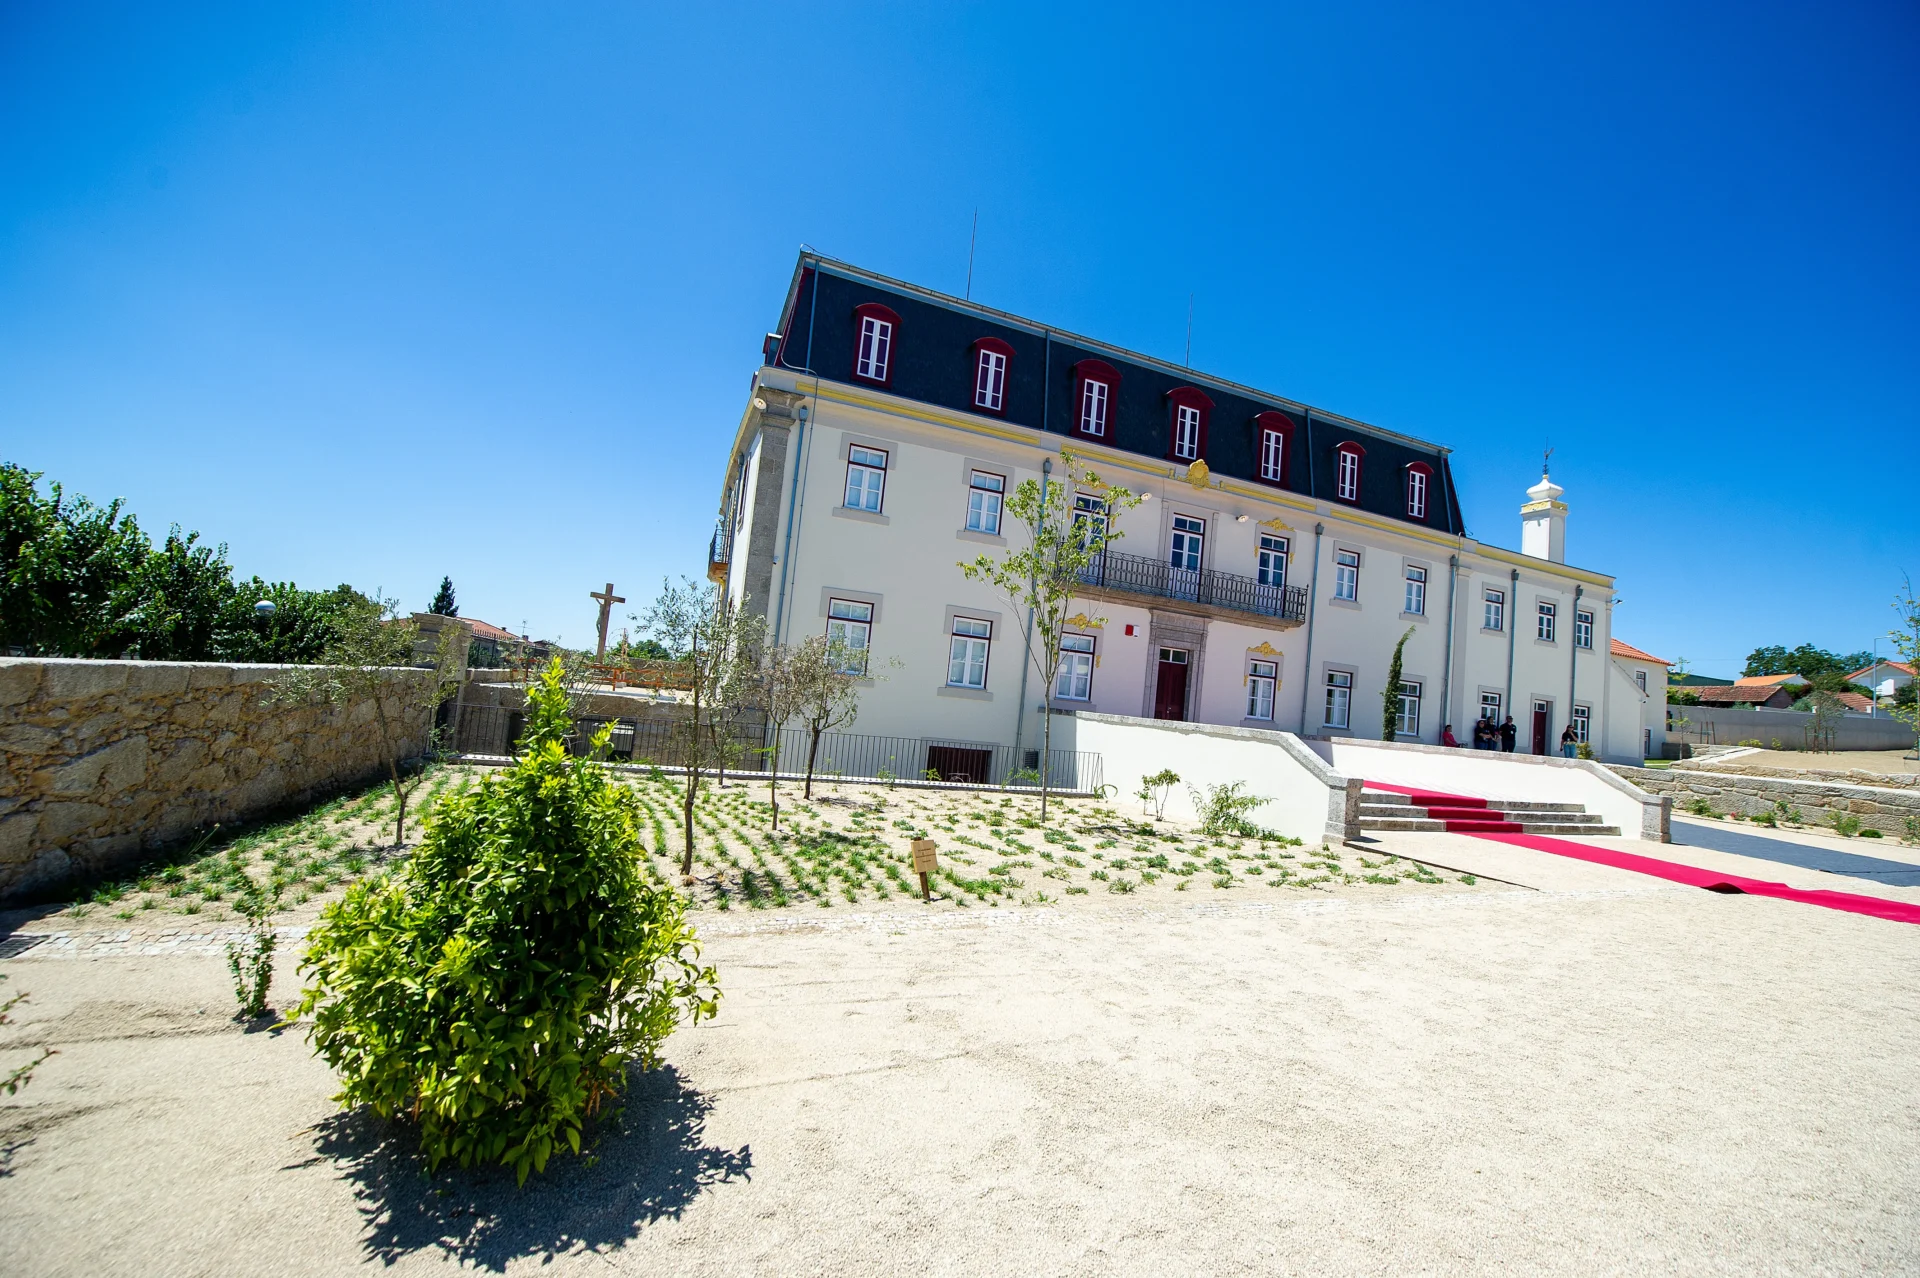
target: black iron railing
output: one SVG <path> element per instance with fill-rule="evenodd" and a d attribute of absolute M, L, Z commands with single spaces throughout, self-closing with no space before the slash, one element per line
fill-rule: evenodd
<path fill-rule="evenodd" d="M 1303 586 L 1267 586 L 1254 578 L 1210 570 L 1179 569 L 1166 561 L 1109 551 L 1099 556 L 1079 578 L 1087 585 L 1117 591 L 1190 602 L 1291 621 L 1305 621 L 1308 594 Z"/>
<path fill-rule="evenodd" d="M 1039 785 L 1040 750 L 938 739 L 828 732 L 821 736 L 813 763 L 817 776 L 880 780 L 937 781 L 991 785 Z M 576 754 L 584 754 L 598 730 L 612 724 L 607 756 L 613 761 L 676 767 L 684 765 L 684 726 L 670 721 L 577 716 L 569 745 Z M 777 744 L 777 768 L 782 775 L 805 772 L 811 741 L 803 729 L 785 729 L 775 739 L 756 726 L 744 726 L 724 732 L 729 770 L 762 774 L 775 765 L 772 755 Z M 469 705 L 460 707 L 454 747 L 457 754 L 491 757 L 514 755 L 526 725 L 522 711 Z M 1102 784 L 1102 758 L 1098 753 L 1056 749 L 1049 752 L 1051 786 L 1068 791 L 1095 794 Z"/>
<path fill-rule="evenodd" d="M 724 569 L 730 562 L 732 550 L 732 523 L 723 516 L 718 521 L 710 543 L 709 562 L 709 575 L 716 569 Z"/>

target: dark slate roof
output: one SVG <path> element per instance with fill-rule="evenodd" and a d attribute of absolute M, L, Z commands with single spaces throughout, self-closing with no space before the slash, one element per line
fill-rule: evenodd
<path fill-rule="evenodd" d="M 1376 515 L 1451 534 L 1464 531 L 1446 448 L 1287 399 L 820 257 L 802 253 L 767 363 L 855 385 L 856 307 L 881 304 L 899 315 L 888 392 L 960 412 L 972 412 L 976 345 L 981 338 L 996 338 L 1011 348 L 1003 413 L 990 417 L 1075 439 L 1074 365 L 1085 358 L 1105 361 L 1119 373 L 1105 444 L 1155 460 L 1167 458 L 1172 412 L 1168 392 L 1196 386 L 1213 401 L 1202 456 L 1211 472 L 1258 484 L 1256 414 L 1279 412 L 1291 427 L 1284 489 L 1333 502 L 1337 447 L 1347 441 L 1363 448 L 1359 508 Z M 1407 467 L 1417 462 L 1432 468 L 1426 519 L 1408 520 L 1405 491 Z"/>

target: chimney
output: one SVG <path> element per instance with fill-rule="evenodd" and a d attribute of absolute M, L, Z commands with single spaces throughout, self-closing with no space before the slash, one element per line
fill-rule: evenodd
<path fill-rule="evenodd" d="M 1558 499 L 1565 490 L 1552 482 L 1544 468 L 1541 481 L 1527 490 L 1528 502 L 1521 507 L 1522 523 L 1522 553 L 1556 563 L 1565 563 L 1564 537 L 1567 506 Z"/>

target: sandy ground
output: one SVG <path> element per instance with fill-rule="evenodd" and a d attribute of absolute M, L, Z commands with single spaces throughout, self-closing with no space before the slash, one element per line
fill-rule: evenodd
<path fill-rule="evenodd" d="M 1809 770 L 1843 772 L 1851 769 L 1879 773 L 1911 775 L 1920 774 L 1920 760 L 1915 759 L 1913 750 L 1811 752 L 1762 749 L 1728 759 L 1729 764 L 1776 767 Z"/>
<path fill-rule="evenodd" d="M 1296 893 L 1237 888 L 1197 897 L 1075 899 L 1079 908 L 941 910 L 906 904 L 698 916 L 727 992 L 719 1020 L 673 1038 L 666 1068 L 639 1080 L 623 1124 L 602 1134 L 595 1163 L 563 1163 L 523 1192 L 497 1174 L 422 1178 L 400 1135 L 331 1109 L 329 1078 L 296 1033 L 246 1033 L 226 1019 L 231 993 L 215 957 L 21 958 L 0 966 L 34 996 L 12 1041 L 59 1048 L 28 1090 L 0 1106 L 7 1272 L 22 1274 L 408 1273 L 457 1265 L 491 1272 L 780 1273 L 1912 1272 L 1920 1266 L 1920 929 L 1766 898 L 1717 895 L 1463 836 L 1423 834 L 1394 846 L 1487 875 L 1473 890 Z M 1916 892 L 1677 844 L 1662 853 L 1798 884 L 1913 898 Z"/>

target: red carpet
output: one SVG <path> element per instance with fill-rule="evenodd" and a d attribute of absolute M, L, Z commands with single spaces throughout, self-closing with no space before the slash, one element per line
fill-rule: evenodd
<path fill-rule="evenodd" d="M 1459 829 L 1488 840 L 1618 868 L 1716 892 L 1758 895 L 1920 925 L 1920 905 L 1865 895 L 1824 890 L 1795 889 L 1781 883 L 1728 874 L 1679 863 L 1557 838 L 1500 831 Z M 1486 801 L 1425 791 L 1417 792 L 1369 781 L 1367 787 L 1423 797 L 1413 801 L 1427 807 L 1424 798 L 1455 807 L 1484 806 Z M 1473 822 L 1449 822 L 1449 832 Z"/>
<path fill-rule="evenodd" d="M 1489 813 L 1487 800 L 1366 781 L 1365 786 L 1370 789 L 1405 795 L 1413 805 L 1427 809 L 1427 819 L 1443 821 L 1448 832 L 1471 833 L 1519 833 L 1524 829 L 1520 823 L 1504 819 L 1505 813 Z"/>

